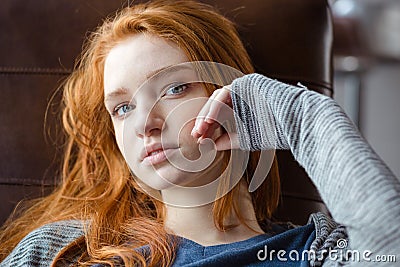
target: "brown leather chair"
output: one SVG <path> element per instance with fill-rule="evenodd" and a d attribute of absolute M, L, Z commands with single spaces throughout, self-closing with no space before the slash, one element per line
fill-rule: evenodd
<path fill-rule="evenodd" d="M 45 139 L 44 120 L 47 104 L 55 89 L 71 70 L 76 56 L 79 54 L 86 32 L 95 28 L 102 18 L 124 5 L 123 1 L 89 0 L 91 1 L 47 0 L 39 5 L 35 2 L 16 0 L 3 0 L 0 4 L 0 41 L 0 80 L 2 95 L 0 101 L 0 202 L 0 223 L 4 222 L 19 201 L 47 194 L 58 181 L 57 169 L 60 155 L 51 138 Z M 234 20 L 239 26 L 239 31 L 252 58 L 257 71 L 277 79 L 295 84 L 299 82 L 311 89 L 332 97 L 332 27 L 330 14 L 327 3 L 321 0 L 300 1 L 296 0 L 219 0 L 206 2 L 216 6 L 227 16 Z M 316 190 L 302 168 L 294 160 L 289 152 L 278 151 L 278 156 L 283 187 L 283 197 L 276 217 L 281 220 L 288 220 L 300 224 L 306 223 L 309 213 L 321 210 L 327 211 Z M 51 113 L 54 109 L 50 107 L 48 124 L 54 126 L 60 124 Z M 52 127 L 53 134 L 56 128 Z"/>

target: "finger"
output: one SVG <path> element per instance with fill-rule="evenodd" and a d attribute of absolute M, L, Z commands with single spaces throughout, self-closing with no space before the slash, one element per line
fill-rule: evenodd
<path fill-rule="evenodd" d="M 211 123 L 212 121 L 216 121 L 218 120 L 218 116 L 222 107 L 230 103 L 230 91 L 226 89 L 222 88 L 215 91 L 217 92 L 215 95 L 212 102 L 209 107 L 209 110 L 205 117 L 205 122 Z"/>
<path fill-rule="evenodd" d="M 196 138 L 200 137 L 201 135 L 199 132 L 199 125 L 200 125 L 202 120 L 204 120 L 205 114 L 206 114 L 208 110 L 208 106 L 211 104 L 207 101 L 200 111 L 196 117 L 195 123 L 191 133 L 192 136 Z M 205 129 L 201 129 L 200 132 L 204 132 Z M 204 125 L 201 126 L 204 127 Z"/>
<path fill-rule="evenodd" d="M 209 124 L 209 126 L 205 132 L 204 133 L 204 134 L 199 137 L 198 142 L 199 143 L 201 143 L 201 141 L 207 138 L 211 138 L 214 134 L 216 129 L 217 129 L 221 126 L 217 123 L 211 123 L 213 124 Z"/>
<path fill-rule="evenodd" d="M 195 128 L 193 136 L 198 138 L 200 136 L 204 134 L 207 130 L 209 126 L 207 123 L 211 124 L 218 120 L 218 115 L 221 108 L 227 103 L 231 102 L 230 97 L 230 92 L 227 86 L 214 91 L 210 97 L 208 101 L 199 114 L 202 115 L 197 118 L 195 125 Z"/>
<path fill-rule="evenodd" d="M 193 137 L 197 138 L 203 134 L 207 130 L 208 126 L 206 123 L 203 123 L 206 115 L 209 111 L 210 105 L 212 104 L 213 100 L 213 99 L 216 95 L 215 90 L 214 92 L 209 98 L 203 107 L 198 114 L 196 118 L 195 124 L 191 134 L 192 134 Z"/>
<path fill-rule="evenodd" d="M 219 89 L 215 90 L 201 110 L 196 118 L 195 125 L 191 133 L 194 138 L 198 138 L 206 132 L 210 124 L 214 123 L 217 119 L 220 110 L 225 104 L 232 105 L 230 94 L 231 89 L 229 84 Z"/>
<path fill-rule="evenodd" d="M 192 136 L 196 138 L 198 138 L 204 135 L 208 131 L 210 124 L 203 121 L 204 120 L 198 120 L 200 121 L 197 126 L 195 126 L 192 132 L 193 132 Z"/>
<path fill-rule="evenodd" d="M 238 149 L 239 147 L 239 142 L 238 135 L 235 133 L 225 133 L 216 139 L 215 143 L 217 151 L 220 151 L 232 149 Z"/>

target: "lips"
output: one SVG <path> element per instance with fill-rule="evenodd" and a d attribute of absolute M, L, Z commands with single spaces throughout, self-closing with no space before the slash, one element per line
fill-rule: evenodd
<path fill-rule="evenodd" d="M 166 160 L 167 156 L 166 154 L 171 152 L 177 148 L 177 146 L 175 146 L 167 144 L 163 146 L 161 143 L 157 143 L 146 146 L 141 152 L 141 156 L 140 157 L 143 163 L 147 165 L 153 165 L 159 163 L 160 163 L 165 160 Z"/>

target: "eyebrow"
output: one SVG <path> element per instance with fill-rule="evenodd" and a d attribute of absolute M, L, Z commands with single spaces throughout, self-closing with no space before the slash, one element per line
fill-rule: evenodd
<path fill-rule="evenodd" d="M 129 90 L 125 88 L 118 88 L 112 92 L 110 92 L 110 93 L 106 95 L 104 102 L 106 102 L 112 99 L 113 98 L 121 96 L 126 95 L 128 94 Z"/>
<path fill-rule="evenodd" d="M 190 64 L 181 64 L 177 65 L 171 65 L 163 67 L 152 72 L 148 75 L 146 77 L 147 80 L 152 79 L 159 79 L 172 72 L 176 72 L 182 70 L 188 69 L 193 70 L 193 69 Z M 105 96 L 105 98 L 104 102 L 110 101 L 113 97 L 114 98 L 126 95 L 130 92 L 127 88 L 117 88 L 117 89 L 111 92 Z M 164 70 L 169 70 L 167 71 Z"/>
<path fill-rule="evenodd" d="M 184 64 L 187 62 L 176 65 L 171 65 L 163 67 L 157 70 L 152 72 L 147 76 L 145 77 L 148 79 L 158 79 L 166 75 L 166 74 L 170 74 L 172 72 L 176 72 L 182 70 L 192 70 L 194 69 L 190 66 L 193 64 Z M 164 71 L 167 70 L 169 71 Z"/>

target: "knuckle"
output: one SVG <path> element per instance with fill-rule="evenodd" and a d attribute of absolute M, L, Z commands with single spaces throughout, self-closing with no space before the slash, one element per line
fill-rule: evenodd
<path fill-rule="evenodd" d="M 215 93 L 215 95 L 220 93 L 222 90 L 222 88 L 220 88 L 216 89 L 213 93 L 214 95 Z"/>

